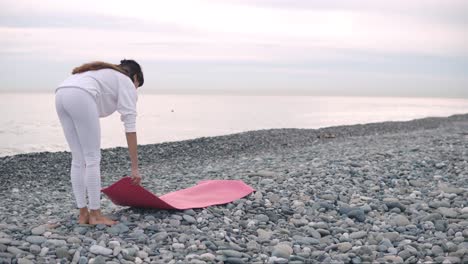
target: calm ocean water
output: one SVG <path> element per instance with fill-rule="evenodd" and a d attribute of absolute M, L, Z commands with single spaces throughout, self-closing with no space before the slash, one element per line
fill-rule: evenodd
<path fill-rule="evenodd" d="M 468 113 L 468 99 L 418 98 L 344 97 L 290 96 L 250 96 L 228 95 L 169 95 L 139 94 L 137 127 L 139 144 L 146 144 L 189 139 L 205 136 L 223 135 L 252 130 L 275 128 L 315 128 L 385 121 L 402 121 L 431 116 L 448 116 L 453 114 Z M 31 152 L 68 150 L 55 109 L 54 94 L 1 94 L 0 112 L 3 116 L 0 120 L 0 156 Z M 101 119 L 102 147 L 126 146 L 125 133 L 117 112 L 109 117 Z"/>

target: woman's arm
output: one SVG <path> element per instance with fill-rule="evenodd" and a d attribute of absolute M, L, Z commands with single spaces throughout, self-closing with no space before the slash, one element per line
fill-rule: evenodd
<path fill-rule="evenodd" d="M 131 175 L 133 183 L 139 185 L 141 181 L 141 177 L 139 173 L 138 164 L 137 143 L 137 137 L 136 132 L 127 132 L 126 135 L 127 142 L 131 164 Z"/>

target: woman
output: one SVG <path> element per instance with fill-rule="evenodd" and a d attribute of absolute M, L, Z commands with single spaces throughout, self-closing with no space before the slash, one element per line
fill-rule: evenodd
<path fill-rule="evenodd" d="M 100 163 L 101 156 L 100 147 L 100 128 L 99 117 L 106 117 L 116 111 L 120 113 L 124 125 L 131 163 L 131 175 L 133 184 L 140 184 L 141 178 L 138 168 L 136 127 L 136 116 L 137 88 L 143 85 L 144 81 L 143 75 L 140 65 L 133 60 L 122 60 L 119 65 L 100 62 L 93 62 L 85 64 L 74 69 L 71 76 L 61 83 L 56 90 L 56 109 L 67 141 L 72 154 L 71 169 L 70 173 L 73 190 L 79 212 L 79 224 L 101 224 L 112 225 L 116 222 L 102 215 L 100 209 L 100 196 L 101 186 Z M 89 199 L 89 212 L 86 200 L 86 191 Z"/>

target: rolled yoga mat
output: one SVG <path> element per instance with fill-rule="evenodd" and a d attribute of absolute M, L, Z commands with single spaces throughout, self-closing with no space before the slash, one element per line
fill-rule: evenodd
<path fill-rule="evenodd" d="M 100 191 L 106 194 L 115 205 L 145 208 L 166 209 L 175 209 L 182 210 L 194 208 L 202 208 L 215 205 L 225 204 L 246 196 L 255 190 L 241 180 L 205 180 L 201 181 L 195 186 L 180 190 L 168 193 L 159 197 L 142 187 L 143 186 L 133 185 L 130 177 L 125 177 Z"/>

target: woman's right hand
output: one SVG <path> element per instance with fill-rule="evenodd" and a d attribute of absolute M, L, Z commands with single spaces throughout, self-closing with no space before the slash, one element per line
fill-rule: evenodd
<path fill-rule="evenodd" d="M 141 177 L 139 173 L 138 166 L 137 144 L 137 139 L 136 132 L 127 132 L 126 135 L 127 142 L 128 146 L 129 154 L 131 162 L 131 175 L 132 183 L 136 185 L 140 185 L 141 181 Z"/>
<path fill-rule="evenodd" d="M 140 185 L 141 183 L 141 176 L 138 171 L 132 171 L 131 178 L 132 184 L 136 185 Z"/>

